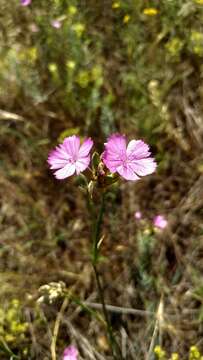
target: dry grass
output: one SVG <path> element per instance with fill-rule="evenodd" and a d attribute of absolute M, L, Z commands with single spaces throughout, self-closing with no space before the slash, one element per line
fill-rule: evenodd
<path fill-rule="evenodd" d="M 158 326 L 156 331 L 161 343 L 171 351 L 177 349 L 184 357 L 189 345 L 198 343 L 201 349 L 202 328 L 201 323 L 202 303 L 201 296 L 202 252 L 203 248 L 202 225 L 202 197 L 203 181 L 200 164 L 201 144 L 190 152 L 184 150 L 176 138 L 172 139 L 166 133 L 161 146 L 170 155 L 169 164 L 166 170 L 160 170 L 157 174 L 135 184 L 122 183 L 120 188 L 112 193 L 108 207 L 108 213 L 105 219 L 103 253 L 106 257 L 101 269 L 105 278 L 107 303 L 121 307 L 151 311 L 153 314 L 126 314 L 124 309 L 117 312 L 110 310 L 112 322 L 122 340 L 124 352 L 126 347 L 130 349 L 129 358 L 142 358 L 148 351 L 155 325 Z M 68 288 L 77 283 L 76 291 L 81 298 L 90 302 L 98 301 L 94 289 L 94 281 L 88 259 L 89 237 L 89 222 L 83 197 L 76 188 L 73 180 L 63 183 L 56 182 L 47 169 L 46 162 L 48 150 L 52 145 L 53 130 L 57 116 L 50 116 L 45 113 L 33 116 L 41 120 L 28 119 L 26 114 L 21 114 L 23 119 L 19 121 L 11 116 L 1 121 L 1 140 L 2 157 L 0 182 L 1 206 L 1 302 L 4 307 L 9 298 L 20 298 L 23 304 L 23 310 L 29 319 L 29 330 L 28 337 L 32 343 L 33 356 L 43 359 L 49 358 L 53 326 L 59 309 L 58 305 L 44 305 L 40 311 L 41 324 L 37 324 L 35 302 L 39 286 L 48 282 L 63 280 Z M 65 343 L 71 340 L 76 342 L 84 359 L 103 359 L 102 353 L 107 349 L 105 335 L 101 326 L 82 311 L 71 304 L 64 313 L 57 341 L 57 351 L 61 351 Z M 155 234 L 155 242 L 152 250 L 147 256 L 151 266 L 146 265 L 142 254 L 142 245 L 137 239 L 149 225 L 139 225 L 134 221 L 133 214 L 138 207 L 142 209 L 146 218 L 151 219 L 156 213 L 166 213 L 170 224 L 165 232 Z M 156 323 L 156 311 L 161 295 L 163 300 L 162 320 Z M 145 280 L 139 276 L 145 265 Z M 185 136 L 189 148 L 191 148 L 190 139 Z M 191 143 L 195 135 L 191 134 Z M 202 131 L 200 127 L 198 134 Z"/>
<path fill-rule="evenodd" d="M 155 99 L 143 89 L 147 82 L 140 82 L 140 90 L 131 86 L 136 82 L 130 67 L 126 77 L 127 88 L 134 96 L 146 96 L 145 109 L 133 114 L 137 119 L 129 120 L 134 108 L 121 80 L 115 81 L 126 65 L 123 61 L 124 53 L 112 57 L 110 40 L 117 38 L 106 25 L 106 21 L 114 22 L 115 13 L 106 19 L 106 13 L 98 22 L 98 29 L 91 23 L 89 32 L 105 31 L 106 45 L 101 63 L 106 62 L 106 83 L 100 92 L 116 97 L 109 106 L 112 112 L 116 111 L 114 127 L 132 137 L 145 136 L 152 145 L 159 164 L 157 173 L 136 183 L 121 182 L 109 195 L 103 231 L 104 237 L 102 252 L 104 258 L 100 265 L 100 269 L 104 276 L 105 294 L 112 323 L 122 347 L 124 359 L 152 360 L 151 351 L 157 342 L 170 352 L 178 351 L 182 359 L 186 359 L 189 347 L 196 343 L 203 352 L 202 333 L 203 300 L 202 263 L 203 249 L 203 164 L 202 79 L 197 65 L 180 60 L 178 65 L 174 62 L 174 71 L 178 78 L 161 99 Z M 21 358 L 27 359 L 27 354 L 22 355 L 25 348 L 29 350 L 29 359 L 47 360 L 51 358 L 50 347 L 58 360 L 65 346 L 71 342 L 78 346 L 82 359 L 98 360 L 109 359 L 107 341 L 103 325 L 78 305 L 70 302 L 62 310 L 62 316 L 58 317 L 63 301 L 59 300 L 51 304 L 37 304 L 39 286 L 52 282 L 62 281 L 93 309 L 99 310 L 100 306 L 95 287 L 95 282 L 89 259 L 90 237 L 90 223 L 83 194 L 78 189 L 74 179 L 58 183 L 49 172 L 46 161 L 49 150 L 56 144 L 63 131 L 79 126 L 81 135 L 88 133 L 101 149 L 105 131 L 112 128 L 111 116 L 106 120 L 109 109 L 97 125 L 100 113 L 106 103 L 74 117 L 63 103 L 63 89 L 53 88 L 53 84 L 49 84 L 48 74 L 41 73 L 41 89 L 44 97 L 34 101 L 30 94 L 25 94 L 22 84 L 12 77 L 1 81 L 3 85 L 0 90 L 0 217 L 0 297 L 1 307 L 5 312 L 11 299 L 19 298 L 23 317 L 29 323 L 23 341 L 19 338 L 7 343 L 11 350 Z M 19 33 L 13 30 L 13 19 L 27 28 L 32 14 L 22 13 L 19 18 L 14 10 L 12 15 L 7 0 L 4 4 L 4 31 L 7 36 L 1 37 L 5 50 L 19 41 L 22 48 L 27 46 L 31 40 L 22 27 Z M 162 232 L 155 232 L 152 226 L 152 219 L 157 214 L 165 214 L 169 222 L 167 229 Z M 160 111 L 160 126 L 151 126 L 144 131 L 139 116 L 155 116 Z M 134 220 L 134 213 L 137 209 L 143 212 L 144 219 L 140 224 Z M 167 105 L 167 117 L 162 117 L 161 111 L 162 105 Z M 81 98 L 86 105 L 86 90 L 81 89 Z M 0 348 L 0 359 L 9 359 Z M 36 63 L 42 72 L 42 63 Z M 56 338 L 53 345 L 54 327 Z M 127 108 L 130 112 L 123 118 Z M 133 67 L 133 58 L 128 61 Z M 27 72 L 21 74 L 27 79 Z M 155 42 L 153 50 L 159 43 Z M 4 87 L 8 79 L 8 87 Z"/>

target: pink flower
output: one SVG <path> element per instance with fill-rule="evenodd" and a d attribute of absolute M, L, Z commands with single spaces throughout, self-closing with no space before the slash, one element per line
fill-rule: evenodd
<path fill-rule="evenodd" d="M 21 4 L 22 6 L 26 6 L 30 5 L 32 0 L 21 0 Z"/>
<path fill-rule="evenodd" d="M 35 23 L 31 23 L 29 27 L 31 31 L 31 32 L 35 33 L 39 32 L 39 29 Z"/>
<path fill-rule="evenodd" d="M 135 219 L 140 220 L 142 217 L 142 213 L 140 211 L 136 211 L 134 214 Z"/>
<path fill-rule="evenodd" d="M 51 170 L 57 170 L 54 174 L 57 179 L 64 179 L 76 173 L 77 175 L 85 170 L 89 166 L 90 160 L 90 151 L 93 145 L 93 141 L 89 138 L 85 139 L 82 145 L 80 145 L 80 140 L 79 136 L 74 135 L 64 139 L 63 143 L 59 145 L 50 153 L 47 161 L 50 166 Z"/>
<path fill-rule="evenodd" d="M 58 20 L 52 20 L 51 23 L 52 27 L 53 27 L 57 29 L 61 28 L 61 22 Z"/>
<path fill-rule="evenodd" d="M 111 173 L 118 172 L 121 176 L 127 180 L 133 180 L 135 181 L 140 179 L 140 176 L 144 176 L 150 174 L 154 172 L 156 168 L 156 163 L 153 157 L 150 157 L 151 154 L 149 150 L 149 146 L 141 140 L 131 140 L 127 146 L 126 141 L 126 136 L 118 134 L 112 134 L 108 139 L 107 143 L 105 143 L 105 150 L 102 157 L 104 163 Z"/>
<path fill-rule="evenodd" d="M 64 350 L 63 356 L 63 360 L 77 360 L 78 358 L 78 351 L 76 347 L 72 345 L 68 347 Z"/>
<path fill-rule="evenodd" d="M 153 222 L 155 227 L 160 228 L 158 229 L 163 229 L 167 226 L 168 222 L 164 216 L 162 215 L 158 215 L 154 218 Z"/>

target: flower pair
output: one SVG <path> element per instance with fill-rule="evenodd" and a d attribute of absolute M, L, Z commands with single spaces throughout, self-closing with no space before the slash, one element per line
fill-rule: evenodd
<path fill-rule="evenodd" d="M 156 215 L 153 219 L 153 226 L 154 224 L 155 228 L 157 228 L 162 230 L 166 228 L 168 224 L 168 221 L 165 216 L 160 214 L 161 215 Z M 142 217 L 142 213 L 140 211 L 136 211 L 134 214 L 134 218 L 139 221 L 140 220 L 141 220 L 143 216 Z"/>
<path fill-rule="evenodd" d="M 148 175 L 154 172 L 156 168 L 156 163 L 153 157 L 151 157 L 151 153 L 147 144 L 141 140 L 132 140 L 127 144 L 125 135 L 116 134 L 112 134 L 104 145 L 105 147 L 104 151 L 101 156 L 101 160 L 109 171 L 112 173 L 117 173 L 127 180 L 137 181 L 142 176 Z M 74 135 L 64 139 L 63 143 L 59 145 L 49 154 L 48 163 L 52 170 L 57 170 L 53 173 L 57 179 L 64 179 L 76 173 L 77 175 L 87 169 L 90 163 L 90 152 L 93 146 L 93 141 L 89 138 L 85 139 L 81 145 L 79 136 Z"/>

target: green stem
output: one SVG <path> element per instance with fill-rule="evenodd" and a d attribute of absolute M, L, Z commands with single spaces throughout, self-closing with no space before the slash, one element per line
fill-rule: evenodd
<path fill-rule="evenodd" d="M 96 264 L 93 264 L 93 267 L 96 279 L 99 296 L 101 301 L 102 307 L 103 312 L 106 323 L 108 336 L 109 344 L 111 349 L 112 355 L 115 360 L 121 359 L 122 360 L 122 355 L 119 347 L 113 333 L 112 326 L 111 326 L 105 302 L 104 293 L 101 283 L 100 279 L 100 275 L 97 269 L 97 268 Z"/>
<path fill-rule="evenodd" d="M 96 219 L 96 222 L 93 218 L 93 241 L 92 256 L 92 260 L 93 264 L 96 264 L 98 262 L 99 252 L 98 244 L 100 239 L 101 227 L 104 213 L 105 207 L 105 194 L 102 194 L 101 204 L 98 216 Z"/>
<path fill-rule="evenodd" d="M 74 295 L 73 297 L 72 295 L 72 301 L 76 304 L 80 306 L 80 308 L 87 312 L 87 313 L 96 319 L 103 325 L 105 325 L 105 321 L 101 315 L 94 310 L 92 309 L 81 301 L 81 300 Z"/>
<path fill-rule="evenodd" d="M 114 336 L 113 332 L 106 307 L 104 295 L 104 291 L 101 283 L 100 276 L 99 272 L 97 268 L 97 264 L 99 259 L 99 245 L 101 229 L 102 222 L 105 209 L 105 193 L 103 193 L 102 196 L 100 208 L 99 213 L 96 219 L 97 220 L 93 222 L 93 230 L 92 257 L 92 264 L 95 275 L 98 291 L 99 295 L 106 324 L 107 328 L 108 337 L 109 343 L 111 349 L 112 355 L 115 360 L 121 359 L 122 360 L 122 356 L 121 351 Z"/>
<path fill-rule="evenodd" d="M 0 338 L 0 342 L 2 345 L 3 350 L 8 354 L 10 355 L 12 359 L 20 359 L 19 356 L 15 355 L 11 350 L 3 339 L 4 338 Z"/>

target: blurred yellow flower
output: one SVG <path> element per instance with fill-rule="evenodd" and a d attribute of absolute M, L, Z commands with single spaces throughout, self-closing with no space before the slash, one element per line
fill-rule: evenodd
<path fill-rule="evenodd" d="M 11 304 L 13 307 L 17 307 L 18 308 L 20 304 L 19 300 L 17 299 L 13 299 L 11 300 Z"/>
<path fill-rule="evenodd" d="M 177 37 L 175 37 L 173 38 L 167 42 L 165 46 L 166 46 L 166 48 L 172 57 L 173 56 L 178 56 L 180 53 L 184 45 L 183 41 Z"/>
<path fill-rule="evenodd" d="M 125 24 L 129 22 L 130 18 L 130 15 L 126 14 L 123 19 L 123 23 Z"/>
<path fill-rule="evenodd" d="M 89 74 L 86 70 L 81 70 L 78 75 L 76 80 L 79 85 L 83 88 L 86 88 L 89 84 L 90 79 Z"/>
<path fill-rule="evenodd" d="M 164 350 L 158 345 L 156 347 L 155 345 L 154 352 L 158 358 L 160 360 L 164 360 L 166 354 Z"/>
<path fill-rule="evenodd" d="M 37 48 L 35 47 L 31 47 L 28 51 L 28 56 L 30 59 L 30 60 L 34 62 L 34 60 L 35 62 L 38 56 L 37 52 Z"/>
<path fill-rule="evenodd" d="M 202 33 L 198 31 L 193 30 L 191 31 L 191 35 L 190 37 L 192 41 L 202 41 L 203 39 L 203 35 Z"/>
<path fill-rule="evenodd" d="M 5 337 L 6 342 L 14 342 L 15 340 L 15 336 L 11 334 L 6 334 Z"/>
<path fill-rule="evenodd" d="M 73 28 L 73 29 L 79 37 L 80 37 L 85 30 L 85 25 L 81 23 L 78 23 L 74 24 L 72 28 Z"/>
<path fill-rule="evenodd" d="M 48 63 L 48 68 L 51 73 L 56 73 L 57 71 L 57 65 L 54 63 L 50 63 L 49 65 Z"/>
<path fill-rule="evenodd" d="M 189 360 L 193 360 L 198 359 L 196 360 L 200 359 L 201 354 L 200 353 L 197 347 L 196 346 L 192 346 L 190 347 Z"/>
<path fill-rule="evenodd" d="M 120 2 L 114 2 L 112 5 L 112 9 L 115 9 L 120 8 Z"/>
<path fill-rule="evenodd" d="M 171 355 L 171 359 L 169 360 L 179 360 L 179 356 L 178 353 L 174 353 Z"/>
<path fill-rule="evenodd" d="M 71 5 L 68 7 L 68 13 L 71 15 L 75 15 L 77 12 L 77 8 L 75 6 Z"/>
<path fill-rule="evenodd" d="M 202 56 L 203 52 L 203 33 L 193 30 L 192 29 L 190 37 L 191 45 L 193 52 L 198 55 Z"/>
<path fill-rule="evenodd" d="M 31 62 L 35 62 L 37 59 L 38 54 L 37 53 L 37 49 L 35 47 L 31 47 L 29 48 L 24 50 L 24 51 L 22 50 L 19 55 L 19 59 L 22 61 L 26 61 L 26 63 L 29 59 Z"/>
<path fill-rule="evenodd" d="M 103 70 L 101 66 L 100 65 L 96 65 L 92 68 L 91 73 L 91 80 L 94 81 L 97 86 L 102 86 L 103 82 Z"/>
<path fill-rule="evenodd" d="M 91 73 L 92 75 L 92 80 L 94 81 L 98 79 L 98 78 L 102 76 L 102 67 L 99 65 L 95 65 L 92 69 Z"/>
<path fill-rule="evenodd" d="M 71 60 L 66 63 L 68 64 L 66 64 L 68 69 L 73 70 L 74 69 L 76 65 L 74 61 Z"/>
<path fill-rule="evenodd" d="M 198 4 L 203 5 L 203 0 L 194 0 L 194 2 Z"/>
<path fill-rule="evenodd" d="M 143 10 L 143 14 L 150 16 L 154 16 L 158 14 L 159 11 L 155 8 L 146 8 Z"/>

